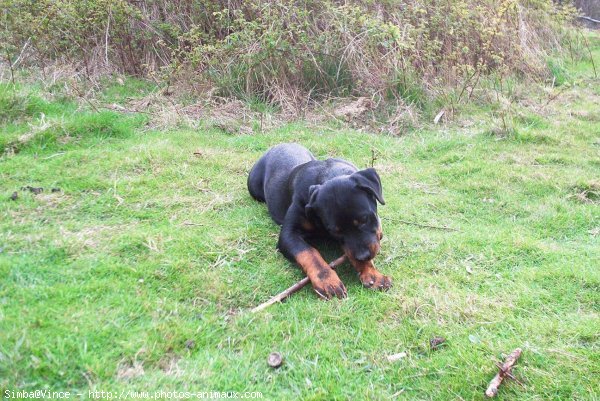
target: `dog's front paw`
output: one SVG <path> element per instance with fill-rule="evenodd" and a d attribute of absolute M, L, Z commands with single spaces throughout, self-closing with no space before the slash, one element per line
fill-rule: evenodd
<path fill-rule="evenodd" d="M 391 279 L 378 271 L 374 269 L 369 269 L 364 271 L 360 275 L 360 280 L 365 287 L 372 289 L 384 290 L 388 290 L 392 285 Z"/>
<path fill-rule="evenodd" d="M 347 297 L 347 291 L 343 283 L 332 269 L 331 271 L 322 272 L 318 277 L 311 281 L 314 290 L 321 298 L 327 300 L 336 297 L 341 299 Z"/>

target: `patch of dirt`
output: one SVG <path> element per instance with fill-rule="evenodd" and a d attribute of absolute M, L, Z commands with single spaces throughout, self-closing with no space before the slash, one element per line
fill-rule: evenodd
<path fill-rule="evenodd" d="M 600 204 L 600 181 L 594 181 L 578 185 L 573 188 L 574 192 L 575 192 L 573 196 L 579 201 L 583 203 Z"/>
<path fill-rule="evenodd" d="M 441 287 L 433 284 L 421 286 L 423 289 L 422 294 L 417 297 L 409 297 L 403 298 L 399 305 L 399 310 L 393 314 L 400 320 L 404 316 L 411 316 L 417 320 L 436 321 L 439 325 L 444 325 L 450 322 L 466 323 L 479 321 L 483 318 L 487 318 L 491 315 L 496 315 L 501 316 L 504 311 L 514 307 L 512 299 L 508 298 L 500 300 L 496 298 L 473 294 L 467 294 L 449 293 Z"/>
<path fill-rule="evenodd" d="M 52 193 L 41 193 L 34 198 L 41 203 L 45 203 L 45 206 L 53 208 L 57 207 L 62 204 L 66 201 L 70 199 L 70 196 L 57 192 Z"/>
<path fill-rule="evenodd" d="M 368 98 L 362 97 L 350 102 L 346 101 L 334 104 L 330 111 L 323 108 L 323 112 L 327 115 L 345 123 L 350 127 L 359 130 L 381 134 L 399 136 L 404 134 L 410 127 L 416 127 L 420 124 L 419 120 L 420 116 L 415 106 L 406 104 L 399 100 L 394 104 L 390 104 L 382 101 L 378 103 Z"/>
<path fill-rule="evenodd" d="M 376 104 L 370 99 L 365 97 L 361 97 L 353 101 L 341 105 L 335 109 L 333 113 L 335 117 L 345 119 L 343 120 L 349 121 L 357 118 L 361 116 L 366 112 L 374 108 Z"/>
<path fill-rule="evenodd" d="M 502 163 L 510 164 L 525 165 L 530 165 L 534 164 L 534 160 L 531 156 L 517 153 L 499 153 L 496 160 Z"/>
<path fill-rule="evenodd" d="M 168 354 L 161 358 L 158 364 L 159 368 L 167 375 L 176 377 L 180 376 L 183 372 L 178 363 L 181 357 L 177 355 L 172 353 L 168 353 Z"/>
<path fill-rule="evenodd" d="M 101 241 L 100 237 L 105 233 L 110 230 L 110 226 L 95 226 L 91 227 L 86 227 L 78 231 L 69 231 L 60 226 L 60 230 L 61 236 L 65 242 L 75 242 L 77 248 L 81 248 L 94 249 L 98 248 Z"/>
<path fill-rule="evenodd" d="M 235 99 L 212 98 L 189 105 L 183 105 L 172 99 L 163 95 L 155 93 L 142 98 L 130 101 L 125 107 L 120 107 L 123 111 L 147 113 L 151 115 L 149 126 L 154 129 L 163 129 L 181 125 L 191 126 L 196 128 L 203 124 L 220 129 L 229 134 L 250 134 L 254 132 L 253 125 L 259 125 L 261 130 L 281 125 L 282 121 L 275 120 L 274 118 L 252 110 L 242 101 Z"/>
<path fill-rule="evenodd" d="M 196 128 L 202 125 L 217 128 L 231 135 L 248 135 L 271 130 L 290 122 L 301 120 L 313 125 L 319 126 L 328 121 L 335 120 L 353 128 L 380 133 L 400 135 L 409 127 L 418 126 L 419 114 L 415 107 L 400 102 L 391 108 L 386 102 L 378 102 L 366 97 L 350 100 L 343 99 L 329 103 L 304 103 L 291 107 L 285 107 L 276 112 L 261 112 L 253 109 L 243 101 L 236 99 L 228 99 L 217 97 L 205 96 L 194 104 L 184 105 L 172 97 L 159 93 L 153 93 L 143 98 L 131 100 L 125 106 L 113 105 L 109 107 L 117 111 L 147 113 L 150 117 L 149 127 L 153 129 L 164 129 L 182 125 Z"/>
<path fill-rule="evenodd" d="M 584 121 L 595 122 L 600 121 L 600 112 L 594 112 L 586 110 L 577 110 L 579 111 L 575 111 L 571 114 L 576 118 Z"/>
<path fill-rule="evenodd" d="M 144 375 L 145 373 L 142 363 L 138 361 L 134 361 L 133 364 L 129 363 L 122 363 L 118 365 L 117 372 L 117 379 L 119 380 L 126 381 L 140 377 Z"/>
<path fill-rule="evenodd" d="M 72 253 L 77 253 L 87 249 L 99 249 L 103 243 L 113 238 L 116 233 L 125 232 L 135 225 L 133 222 L 129 224 L 115 226 L 101 225 L 87 226 L 75 231 L 68 230 L 61 226 L 59 229 L 60 231 L 61 237 L 60 241 L 63 246 L 67 246 Z"/>

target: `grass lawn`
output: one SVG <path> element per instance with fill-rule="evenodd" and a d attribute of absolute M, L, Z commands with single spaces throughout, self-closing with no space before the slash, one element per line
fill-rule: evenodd
<path fill-rule="evenodd" d="M 0 183 L 0 389 L 96 390 L 259 391 L 268 400 L 418 399 L 422 400 L 479 399 L 496 370 L 495 363 L 517 346 L 524 350 L 515 372 L 523 386 L 513 381 L 502 386 L 498 400 L 592 400 L 600 398 L 600 83 L 593 75 L 591 62 L 568 66 L 571 85 L 548 89 L 550 94 L 562 93 L 537 116 L 515 119 L 515 129 L 505 136 L 494 135 L 489 113 L 482 109 L 469 116 L 471 123 L 431 126 L 396 137 L 358 132 L 331 125 L 290 124 L 264 133 L 232 135 L 216 129 L 176 128 L 158 131 L 146 128 L 147 115 L 93 110 L 46 92 L 33 84 L 0 87 Z M 385 236 L 375 265 L 395 283 L 386 294 L 364 289 L 348 264 L 340 268 L 349 298 L 323 302 L 308 288 L 257 315 L 248 310 L 302 278 L 302 273 L 274 250 L 279 229 L 269 218 L 265 205 L 251 199 L 246 188 L 247 171 L 268 147 L 286 141 L 300 142 L 320 158 L 342 156 L 362 168 L 370 166 L 372 149 L 379 155 L 374 164 L 382 178 L 386 205 L 379 208 Z M 103 94 L 111 102 L 145 89 L 141 84 L 108 87 Z M 265 361 L 272 350 L 283 354 L 284 366 L 274 371 Z M 443 335 L 447 341 L 439 350 L 429 350 L 429 339 Z M 600 63 L 600 39 L 593 40 L 596 68 Z M 389 363 L 388 355 L 403 352 L 407 356 Z M 45 188 L 39 195 L 22 188 L 28 186 Z M 340 253 L 331 249 L 324 253 L 330 261 Z M 409 223 L 452 228 L 439 229 Z"/>

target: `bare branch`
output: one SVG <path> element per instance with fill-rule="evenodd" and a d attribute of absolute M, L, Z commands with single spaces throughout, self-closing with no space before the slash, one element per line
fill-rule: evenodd
<path fill-rule="evenodd" d="M 270 299 L 266 302 L 252 309 L 251 312 L 254 313 L 258 312 L 266 308 L 275 303 L 280 302 L 284 299 L 297 292 L 309 283 L 310 279 L 306 277 L 301 280 L 287 289 L 275 296 Z M 342 256 L 331 262 L 329 265 L 332 269 L 334 269 L 346 261 L 346 256 L 342 254 Z"/>
<path fill-rule="evenodd" d="M 512 377 L 511 370 L 521 355 L 522 351 L 522 348 L 518 348 L 513 351 L 507 356 L 503 365 L 499 367 L 499 371 L 490 383 L 484 394 L 488 397 L 494 397 L 498 393 L 498 389 L 502 382 L 505 377 Z"/>

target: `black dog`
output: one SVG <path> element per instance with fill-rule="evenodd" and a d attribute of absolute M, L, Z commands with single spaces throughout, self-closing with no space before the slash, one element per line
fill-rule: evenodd
<path fill-rule="evenodd" d="M 340 242 L 345 254 L 358 273 L 361 281 L 366 287 L 385 290 L 391 287 L 391 280 L 375 269 L 372 260 L 379 252 L 382 233 L 380 221 L 377 215 L 377 201 L 384 205 L 380 178 L 375 170 L 371 168 L 359 171 L 353 164 L 341 159 L 316 160 L 308 150 L 297 144 L 280 144 L 268 150 L 253 167 L 248 178 L 248 189 L 253 198 L 267 203 L 268 210 L 274 221 L 282 226 L 277 247 L 288 259 L 299 264 L 309 278 L 317 295 L 327 299 L 336 296 L 341 299 L 347 295 L 346 289 L 336 273 L 324 260 L 318 251 L 307 243 L 308 238 L 318 235 L 327 235 Z"/>

